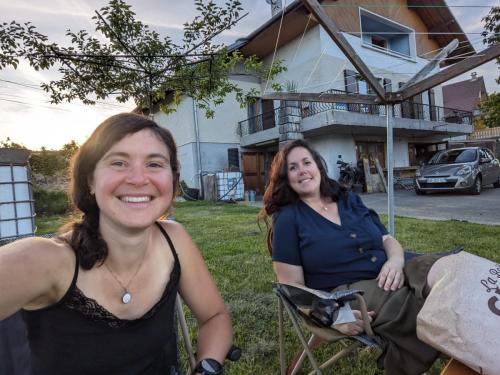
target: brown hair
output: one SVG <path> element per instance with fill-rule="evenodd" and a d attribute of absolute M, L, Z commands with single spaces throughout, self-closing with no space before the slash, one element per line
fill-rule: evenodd
<path fill-rule="evenodd" d="M 296 140 L 289 143 L 278 152 L 274 158 L 271 167 L 269 182 L 263 197 L 263 203 L 264 205 L 259 214 L 259 218 L 265 221 L 268 228 L 266 238 L 266 240 L 269 252 L 272 253 L 271 245 L 272 239 L 272 225 L 269 225 L 268 217 L 280 211 L 282 207 L 298 201 L 300 196 L 289 186 L 288 178 L 287 157 L 292 150 L 298 147 L 302 147 L 309 151 L 319 170 L 321 178 L 320 183 L 320 195 L 323 197 L 328 197 L 337 202 L 339 197 L 347 190 L 336 181 L 328 177 L 328 172 L 325 160 L 306 140 Z"/>
<path fill-rule="evenodd" d="M 94 196 L 90 192 L 89 182 L 92 178 L 97 163 L 112 146 L 128 135 L 147 129 L 157 136 L 165 145 L 169 154 L 172 171 L 174 196 L 178 188 L 179 176 L 179 169 L 176 144 L 170 132 L 166 129 L 159 126 L 153 121 L 145 116 L 131 113 L 121 113 L 108 118 L 98 126 L 87 141 L 82 145 L 72 161 L 72 166 L 70 172 L 70 187 L 68 193 L 73 205 L 83 214 L 81 220 L 73 222 L 69 226 L 72 230 L 71 237 L 68 241 L 75 253 L 83 269 L 91 269 L 96 263 L 105 261 L 108 253 L 107 245 L 99 231 L 99 208 Z"/>

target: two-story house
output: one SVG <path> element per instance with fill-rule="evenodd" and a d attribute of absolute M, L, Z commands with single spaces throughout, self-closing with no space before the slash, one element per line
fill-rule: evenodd
<path fill-rule="evenodd" d="M 385 106 L 372 104 L 297 102 L 260 99 L 246 108 L 241 108 L 233 97 L 228 96 L 226 101 L 216 108 L 215 118 L 206 120 L 191 98 L 184 98 L 175 114 L 155 113 L 155 120 L 172 131 L 178 144 L 180 160 L 182 164 L 181 178 L 190 186 L 199 186 L 199 173 L 220 171 L 232 164 L 240 168 L 244 175 L 245 188 L 263 192 L 271 160 L 279 148 L 281 124 L 288 123 L 287 131 L 310 141 L 325 159 L 331 176 L 338 177 L 336 162 L 340 158 L 350 163 L 367 156 L 372 161 L 376 158 L 385 166 L 386 144 L 386 127 Z M 431 7 L 422 7 L 423 2 L 414 0 L 395 0 L 388 5 L 383 0 L 363 1 L 324 0 L 320 3 L 358 55 L 370 69 L 387 91 L 396 91 L 454 38 L 459 39 L 459 45 L 443 63 L 457 62 L 453 57 L 475 51 L 443 0 L 425 1 Z M 255 77 L 236 74 L 231 78 L 244 88 L 256 88 L 263 93 L 269 93 L 273 82 L 280 82 L 285 89 L 311 93 L 349 93 L 372 94 L 371 88 L 325 31 L 315 20 L 301 2 L 297 0 L 275 15 L 247 37 L 237 41 L 230 48 L 239 49 L 245 56 L 257 55 L 268 64 L 279 58 L 288 69 L 270 82 Z M 443 108 L 442 89 L 438 86 L 393 107 L 394 144 L 393 153 L 396 167 L 405 167 L 413 165 L 440 146 L 445 138 L 472 133 L 472 113 L 455 108 Z"/>

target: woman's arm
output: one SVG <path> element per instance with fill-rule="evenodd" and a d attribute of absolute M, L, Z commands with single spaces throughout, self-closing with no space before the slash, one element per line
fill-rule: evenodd
<path fill-rule="evenodd" d="M 304 275 L 302 266 L 293 265 L 281 262 L 275 261 L 274 260 L 273 265 L 274 271 L 279 283 L 291 285 L 295 285 L 301 287 L 305 287 Z"/>
<path fill-rule="evenodd" d="M 213 280 L 197 247 L 189 235 L 179 223 L 169 222 L 165 226 L 173 238 L 181 265 L 181 274 L 179 290 L 182 297 L 193 313 L 198 323 L 197 354 L 197 361 L 206 358 L 213 358 L 222 364 L 230 348 L 232 341 L 232 328 L 230 315 L 221 297 Z"/>
<path fill-rule="evenodd" d="M 69 249 L 64 249 L 66 245 L 53 240 L 38 238 L 28 238 L 0 247 L 0 320 L 9 316 L 22 308 L 38 309 L 47 306 L 59 300 L 65 292 L 64 285 L 68 278 L 67 287 L 70 284 L 74 268 L 74 259 Z"/>
<path fill-rule="evenodd" d="M 398 241 L 390 235 L 388 234 L 383 236 L 383 245 L 388 259 L 382 267 L 380 272 L 377 278 L 379 287 L 387 291 L 391 290 L 394 291 L 402 287 L 404 283 L 404 275 L 403 271 L 404 263 L 404 250 Z"/>

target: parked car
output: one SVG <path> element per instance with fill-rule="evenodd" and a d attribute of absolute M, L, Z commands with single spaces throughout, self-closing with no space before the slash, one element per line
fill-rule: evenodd
<path fill-rule="evenodd" d="M 483 186 L 493 184 L 495 188 L 500 188 L 500 163 L 489 149 L 481 147 L 467 147 L 462 148 L 440 151 L 433 156 L 427 163 L 423 165 L 416 171 L 415 186 L 416 194 L 420 195 L 430 191 L 467 191 L 472 194 L 480 194 Z"/>

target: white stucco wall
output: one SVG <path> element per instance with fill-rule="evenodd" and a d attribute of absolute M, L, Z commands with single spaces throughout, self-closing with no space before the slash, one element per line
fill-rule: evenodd
<path fill-rule="evenodd" d="M 171 131 L 178 146 L 178 155 L 181 166 L 181 178 L 191 187 L 199 188 L 199 169 L 204 173 L 212 173 L 224 170 L 228 165 L 227 148 L 238 148 L 240 139 L 237 133 L 238 122 L 247 118 L 247 108 L 241 108 L 234 94 L 229 94 L 221 105 L 215 107 L 215 117 L 210 119 L 206 117 L 204 110 L 197 108 L 197 115 L 199 132 L 201 168 L 198 164 L 198 159 L 192 97 L 183 97 L 176 111 L 170 114 L 160 113 L 155 113 L 155 122 Z M 233 80 L 246 92 L 252 88 L 260 88 L 259 84 L 241 80 Z"/>
<path fill-rule="evenodd" d="M 306 138 L 312 145 L 322 156 L 325 160 L 328 168 L 329 176 L 335 179 L 339 179 L 339 169 L 337 164 L 336 164 L 339 157 L 345 162 L 356 164 L 356 154 L 355 147 L 356 141 L 354 137 L 350 135 L 331 134 L 319 137 Z M 408 140 L 404 138 L 395 138 L 393 147 L 394 165 L 396 167 L 405 167 L 409 165 L 408 144 Z M 385 139 L 382 138 L 378 139 L 373 139 L 373 141 L 379 141 L 385 143 Z"/>
<path fill-rule="evenodd" d="M 393 157 L 395 167 L 405 167 L 409 166 L 408 142 L 409 140 L 402 138 L 394 138 L 393 143 Z"/>
<path fill-rule="evenodd" d="M 307 139 L 311 144 L 324 158 L 328 169 L 328 173 L 331 178 L 338 179 L 339 175 L 339 169 L 336 163 L 340 154 L 343 161 L 353 163 L 356 161 L 355 144 L 353 137 L 349 135 L 331 134 L 319 137 L 307 138 Z"/>
<path fill-rule="evenodd" d="M 215 118 L 206 118 L 204 111 L 198 108 L 198 119 L 201 142 L 228 143 L 239 143 L 240 138 L 237 132 L 238 121 L 247 120 L 247 108 L 241 108 L 234 94 L 229 94 L 221 105 L 214 107 L 215 111 Z M 253 88 L 260 89 L 260 84 L 235 79 L 231 81 L 235 83 L 244 91 L 248 91 Z"/>
<path fill-rule="evenodd" d="M 288 70 L 277 76 L 273 82 L 279 82 L 284 88 L 287 81 L 297 83 L 297 92 L 319 92 L 329 89 L 345 90 L 344 75 L 344 69 L 355 70 L 353 66 L 325 31 L 319 25 L 308 31 L 301 42 L 302 35 L 277 50 L 275 60 L 281 59 Z M 398 91 L 397 83 L 406 81 L 427 64 L 428 60 L 419 57 L 409 58 L 400 57 L 365 46 L 360 38 L 349 34 L 343 34 L 357 53 L 376 77 L 392 79 L 393 91 Z M 435 89 L 435 105 L 442 106 L 442 89 L 438 85 Z M 272 53 L 264 59 L 268 65 L 272 60 Z M 262 83 L 262 90 L 266 87 L 266 82 Z M 267 91 L 271 91 L 269 82 Z M 440 69 L 436 68 L 433 73 Z"/>

